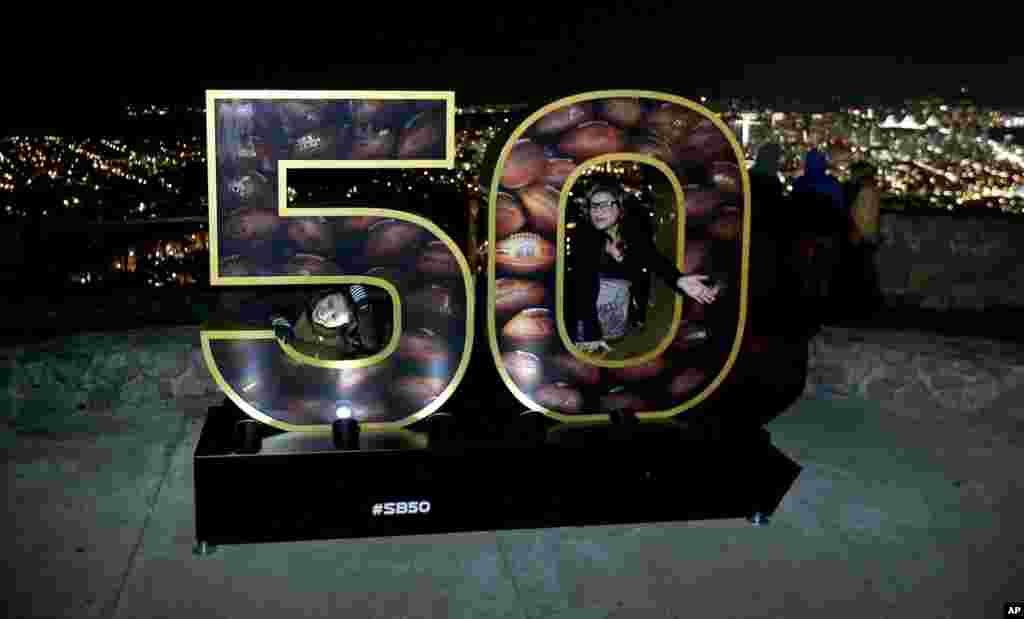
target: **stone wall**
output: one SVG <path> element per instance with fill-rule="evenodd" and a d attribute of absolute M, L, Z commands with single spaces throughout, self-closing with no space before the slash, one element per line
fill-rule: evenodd
<path fill-rule="evenodd" d="M 55 338 L 41 344 L 20 346 L 0 351 L 0 379 L 5 389 L 0 414 L 7 426 L 19 432 L 44 433 L 81 430 L 114 429 L 125 423 L 142 423 L 154 409 L 181 405 L 188 400 L 223 398 L 201 355 L 198 326 L 160 330 L 154 329 L 131 332 L 91 334 Z"/>
<path fill-rule="evenodd" d="M 883 242 L 876 259 L 883 293 L 891 303 L 933 309 L 969 309 L 980 310 L 992 307 L 1024 307 L 1024 265 L 1018 248 L 1024 247 L 1024 222 L 1007 216 L 966 217 L 962 215 L 924 214 L 904 214 L 896 212 L 883 212 L 880 224 Z"/>
<path fill-rule="evenodd" d="M 921 412 L 938 417 L 948 413 L 971 413 L 984 409 L 1004 395 L 1024 385 L 1024 347 L 1017 342 L 957 337 L 946 337 L 920 332 L 876 331 L 826 328 L 810 342 L 808 379 L 804 395 L 813 398 L 842 398 L 857 396 L 891 407 Z"/>

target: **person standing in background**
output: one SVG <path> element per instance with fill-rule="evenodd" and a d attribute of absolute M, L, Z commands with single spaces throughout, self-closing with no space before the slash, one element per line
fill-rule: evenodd
<path fill-rule="evenodd" d="M 878 251 L 880 234 L 879 227 L 881 193 L 876 183 L 876 169 L 871 164 L 862 161 L 854 164 L 851 169 L 851 179 L 844 188 L 850 209 L 848 232 L 849 249 L 848 256 L 848 290 L 844 305 L 859 317 L 865 317 L 878 310 L 883 302 L 875 259 Z"/>
<path fill-rule="evenodd" d="M 811 325 L 816 328 L 833 317 L 837 310 L 835 294 L 836 271 L 841 259 L 841 250 L 848 233 L 848 218 L 843 188 L 837 180 L 828 174 L 828 161 L 824 153 L 816 149 L 812 149 L 806 154 L 804 174 L 794 182 L 791 197 L 799 219 L 815 240 L 809 270 L 804 272 L 806 294 L 811 305 Z"/>
<path fill-rule="evenodd" d="M 771 328 L 777 328 L 781 324 L 778 316 L 770 315 L 770 310 L 778 304 L 771 301 L 761 302 L 776 296 L 779 291 L 796 291 L 799 286 L 793 266 L 795 255 L 796 239 L 790 226 L 786 226 L 786 199 L 779 176 L 783 153 L 781 146 L 775 143 L 767 143 L 759 147 L 755 163 L 749 172 L 751 187 L 751 220 L 750 298 L 749 300 L 751 321 L 765 320 Z"/>
<path fill-rule="evenodd" d="M 783 159 L 783 152 L 781 146 L 775 143 L 765 143 L 758 150 L 756 160 L 750 171 L 749 175 L 752 187 L 753 206 L 752 211 L 752 222 L 757 230 L 767 230 L 772 223 L 778 220 L 780 213 L 774 212 L 782 202 L 784 197 L 783 186 L 779 178 L 780 167 Z M 766 221 L 759 222 L 760 218 Z"/>

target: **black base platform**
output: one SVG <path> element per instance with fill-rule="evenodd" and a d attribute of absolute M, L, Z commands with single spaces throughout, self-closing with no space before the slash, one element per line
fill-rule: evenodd
<path fill-rule="evenodd" d="M 357 449 L 338 449 L 338 434 L 321 436 L 282 432 L 252 420 L 229 403 L 211 409 L 194 454 L 197 550 L 206 553 L 215 545 L 489 530 L 733 518 L 743 517 L 764 525 L 802 469 L 772 445 L 767 431 L 760 427 L 727 430 L 702 424 L 640 423 L 627 416 L 612 423 L 581 427 L 565 425 L 551 427 L 549 420 L 530 412 L 499 438 L 477 439 L 453 425 L 453 416 L 434 415 L 420 432 L 344 435 Z"/>

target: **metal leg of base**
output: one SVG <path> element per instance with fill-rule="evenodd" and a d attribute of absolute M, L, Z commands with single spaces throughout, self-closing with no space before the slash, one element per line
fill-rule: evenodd
<path fill-rule="evenodd" d="M 766 526 L 770 523 L 770 519 L 767 515 L 759 511 L 748 517 L 748 521 L 754 526 Z"/>
<path fill-rule="evenodd" d="M 216 552 L 217 546 L 209 544 L 205 541 L 201 541 L 196 543 L 193 549 L 193 554 L 199 556 L 208 556 Z"/>

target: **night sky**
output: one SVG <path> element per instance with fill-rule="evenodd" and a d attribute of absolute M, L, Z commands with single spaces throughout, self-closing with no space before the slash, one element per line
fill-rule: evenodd
<path fill-rule="evenodd" d="M 125 26 L 94 12 L 48 24 L 39 38 L 26 31 L 8 41 L 4 77 L 10 87 L 2 108 L 4 133 L 30 126 L 87 127 L 105 123 L 126 102 L 180 103 L 201 101 L 205 89 L 410 89 L 455 90 L 458 103 L 545 102 L 591 89 L 628 88 L 659 90 L 690 97 L 703 92 L 827 101 L 832 97 L 878 97 L 891 100 L 929 93 L 955 93 L 964 85 L 984 103 L 1024 106 L 1024 57 L 1004 54 L 1014 37 L 994 36 L 986 40 L 984 57 L 967 45 L 943 47 L 943 36 L 960 39 L 921 19 L 898 27 L 882 19 L 870 30 L 844 18 L 808 25 L 738 13 L 734 18 L 703 15 L 689 6 L 635 2 L 621 9 L 547 10 L 537 17 L 462 15 L 460 27 L 403 13 L 405 8 L 384 11 L 398 14 L 384 19 L 355 12 L 326 15 L 313 8 L 296 9 L 295 18 L 249 20 L 258 10 L 242 10 L 235 20 L 204 20 L 194 15 L 146 15 Z M 903 49 L 947 49 L 945 55 L 887 56 L 835 56 L 828 53 L 841 50 L 874 51 L 877 41 L 896 38 Z M 770 55 L 781 48 L 805 54 L 781 56 Z"/>

